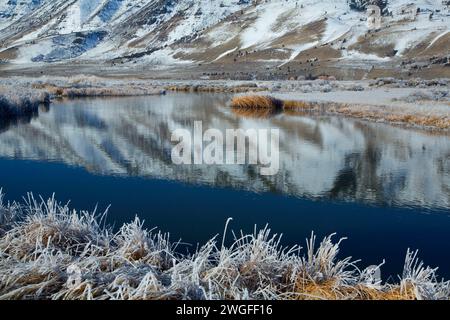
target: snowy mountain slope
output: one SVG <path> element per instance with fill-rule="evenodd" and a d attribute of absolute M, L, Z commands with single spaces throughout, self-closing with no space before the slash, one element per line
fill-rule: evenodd
<path fill-rule="evenodd" d="M 450 13 L 441 0 L 389 0 L 388 15 L 383 17 L 381 30 L 369 32 L 365 12 L 351 11 L 346 0 L 330 0 L 325 2 L 316 0 L 271 0 L 261 1 L 239 0 L 24 0 L 0 0 L 0 59 L 13 63 L 50 62 L 73 60 L 93 60 L 141 63 L 145 64 L 186 62 L 207 63 L 234 63 L 239 62 L 274 63 L 280 67 L 301 62 L 318 61 L 332 61 L 336 65 L 356 60 L 383 63 L 415 57 L 448 56 L 450 44 Z"/>
<path fill-rule="evenodd" d="M 349 10 L 347 2 L 342 0 L 332 0 L 325 3 L 309 0 L 288 2 L 282 1 L 272 1 L 264 5 L 247 10 L 244 17 L 233 23 L 226 24 L 204 33 L 203 38 L 204 47 L 192 46 L 196 52 L 221 46 L 230 50 L 234 48 L 246 51 L 244 56 L 269 54 L 275 59 L 286 62 L 295 58 L 302 52 L 315 47 L 328 46 L 328 51 L 334 52 L 334 56 L 341 57 L 352 56 L 353 51 L 360 51 L 359 54 L 367 54 L 366 58 L 375 59 L 389 56 L 402 55 L 411 49 L 425 41 L 432 46 L 437 43 L 432 41 L 438 36 L 442 40 L 447 39 L 450 23 L 450 17 L 447 12 L 435 13 L 433 20 L 429 19 L 430 12 L 443 9 L 439 6 L 440 1 L 417 1 L 417 6 L 421 11 L 414 20 L 405 20 L 404 15 L 394 13 L 400 12 L 407 1 L 391 1 L 390 11 L 394 12 L 393 16 L 384 18 L 382 29 L 378 33 L 373 33 L 367 38 L 367 29 L 366 14 Z M 220 43 L 216 43 L 217 33 L 225 34 L 232 33 L 228 40 Z M 388 48 L 392 46 L 397 51 L 395 54 L 379 52 L 379 47 Z M 373 48 L 360 48 L 363 46 L 373 46 Z M 371 52 L 376 57 L 371 57 Z"/>

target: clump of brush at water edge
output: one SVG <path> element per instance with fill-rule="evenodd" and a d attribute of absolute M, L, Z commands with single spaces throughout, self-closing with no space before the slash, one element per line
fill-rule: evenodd
<path fill-rule="evenodd" d="M 237 96 L 232 99 L 231 104 L 231 108 L 254 109 L 266 109 L 281 110 L 283 107 L 283 101 L 269 96 L 251 95 L 253 96 Z"/>
<path fill-rule="evenodd" d="M 236 114 L 244 116 L 251 116 L 266 117 L 275 115 L 282 112 L 289 114 L 300 114 L 311 113 L 335 115 L 340 115 L 367 120 L 375 121 L 433 130 L 450 130 L 450 117 L 432 113 L 429 109 L 417 109 L 415 110 L 399 107 L 372 105 L 366 105 L 347 103 L 310 101 L 290 100 L 281 100 L 270 96 L 252 95 L 246 96 L 237 96 L 232 99 L 230 106 Z"/>
<path fill-rule="evenodd" d="M 268 118 L 284 112 L 309 111 L 313 111 L 316 107 L 316 105 L 304 103 L 300 101 L 282 100 L 270 96 L 258 95 L 243 95 L 234 97 L 231 101 L 230 106 L 234 113 L 240 116 L 256 118 Z"/>
<path fill-rule="evenodd" d="M 337 258 L 342 241 L 333 242 L 333 236 L 327 237 L 318 245 L 314 235 L 309 239 L 305 251 L 299 247 L 285 248 L 280 247 L 280 237 L 271 234 L 267 228 L 253 234 L 233 234 L 236 241 L 230 246 L 225 246 L 223 239 L 212 238 L 192 255 L 181 255 L 176 251 L 177 244 L 169 241 L 168 235 L 152 230 L 146 230 L 139 219 L 124 225 L 116 233 L 102 225 L 102 216 L 91 213 L 72 210 L 52 199 L 39 201 L 30 194 L 24 204 L 14 203 L 3 204 L 3 195 L 0 195 L 0 299 L 180 299 L 201 300 L 223 299 L 227 300 L 244 299 L 450 299 L 450 283 L 437 280 L 436 271 L 420 263 L 415 252 L 408 252 L 403 273 L 397 284 L 380 283 L 373 275 L 374 269 L 360 270 L 351 258 L 341 259 Z"/>
<path fill-rule="evenodd" d="M 30 115 L 37 113 L 40 105 L 48 106 L 50 103 L 50 94 L 46 92 L 40 90 L 26 89 L 22 89 L 14 91 L 10 90 L 11 89 L 6 90 L 0 86 L 0 118 L 7 119 Z"/>
<path fill-rule="evenodd" d="M 315 104 L 300 101 L 290 100 L 281 100 L 270 96 L 258 95 L 248 95 L 246 96 L 237 96 L 232 99 L 230 106 L 236 109 L 264 109 L 277 110 L 308 109 L 313 109 Z"/>

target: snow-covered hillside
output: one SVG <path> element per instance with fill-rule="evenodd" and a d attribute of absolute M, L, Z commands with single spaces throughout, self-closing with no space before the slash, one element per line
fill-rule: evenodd
<path fill-rule="evenodd" d="M 351 10 L 347 0 L 258 0 L 45 0 L 0 0 L 0 60 L 12 63 L 42 63 L 73 60 L 98 60 L 109 62 L 156 64 L 168 64 L 188 62 L 204 63 L 269 62 L 282 66 L 313 60 L 331 61 L 335 64 L 343 64 L 347 61 L 368 61 L 384 63 L 394 60 L 405 60 L 415 57 L 449 56 L 450 42 L 450 12 L 441 0 L 390 0 L 388 7 L 389 14 L 383 17 L 380 30 L 369 32 L 366 13 Z"/>

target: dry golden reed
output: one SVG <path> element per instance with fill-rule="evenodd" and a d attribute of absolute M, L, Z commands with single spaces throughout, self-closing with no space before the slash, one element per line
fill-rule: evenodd
<path fill-rule="evenodd" d="M 283 102 L 280 100 L 269 96 L 257 95 L 253 95 L 249 96 L 238 96 L 233 98 L 231 102 L 231 108 L 254 109 L 267 109 L 280 110 L 283 106 Z"/>

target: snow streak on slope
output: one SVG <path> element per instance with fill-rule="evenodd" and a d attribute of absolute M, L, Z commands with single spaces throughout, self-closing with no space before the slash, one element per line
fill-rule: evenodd
<path fill-rule="evenodd" d="M 0 29 L 7 27 L 15 21 L 28 14 L 40 6 L 43 1 L 41 0 L 5 0 L 0 2 Z"/>

